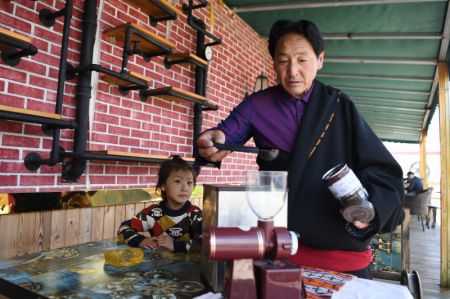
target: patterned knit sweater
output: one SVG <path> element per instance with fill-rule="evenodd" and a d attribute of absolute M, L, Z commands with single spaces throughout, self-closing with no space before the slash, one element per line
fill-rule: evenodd
<path fill-rule="evenodd" d="M 191 246 L 193 241 L 201 241 L 203 215 L 201 209 L 187 201 L 183 207 L 177 210 L 173 210 L 167 207 L 163 201 L 158 204 L 153 204 L 144 209 L 131 219 L 122 222 L 117 234 L 120 240 L 133 247 L 138 247 L 140 243 L 144 238 L 149 237 L 148 235 L 157 237 L 164 233 L 173 238 L 174 252 L 187 252 Z"/>

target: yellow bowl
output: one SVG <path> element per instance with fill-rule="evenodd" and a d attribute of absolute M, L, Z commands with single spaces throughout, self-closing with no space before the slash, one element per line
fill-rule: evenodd
<path fill-rule="evenodd" d="M 104 251 L 105 263 L 114 266 L 133 266 L 138 265 L 142 262 L 144 255 L 143 251 L 139 248 L 116 248 L 114 249 L 107 249 Z"/>

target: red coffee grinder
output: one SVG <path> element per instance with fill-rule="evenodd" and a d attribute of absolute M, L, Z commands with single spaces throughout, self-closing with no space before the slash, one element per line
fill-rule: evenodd
<path fill-rule="evenodd" d="M 210 227 L 205 235 L 204 246 L 204 251 L 210 260 L 225 260 L 229 262 L 224 284 L 227 298 L 232 299 L 306 298 L 302 278 L 302 271 L 298 266 L 283 260 L 296 253 L 298 248 L 298 238 L 297 234 L 282 227 L 274 227 L 273 217 L 278 214 L 285 202 L 287 194 L 287 173 L 276 171 L 262 171 L 247 173 L 246 190 L 246 195 L 250 208 L 259 218 L 257 227 Z"/>

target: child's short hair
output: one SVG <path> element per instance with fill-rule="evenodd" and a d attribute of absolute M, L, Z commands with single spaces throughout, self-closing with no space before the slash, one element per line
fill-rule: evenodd
<path fill-rule="evenodd" d="M 193 178 L 194 186 L 196 186 L 196 182 L 197 176 L 196 172 L 192 165 L 177 155 L 172 155 L 170 160 L 166 160 L 161 164 L 158 175 L 158 179 L 156 187 L 156 190 L 161 190 L 161 194 L 163 200 L 166 200 L 165 192 L 162 191 L 161 188 L 166 182 L 168 178 L 172 172 L 181 170 L 188 171 L 192 172 Z"/>

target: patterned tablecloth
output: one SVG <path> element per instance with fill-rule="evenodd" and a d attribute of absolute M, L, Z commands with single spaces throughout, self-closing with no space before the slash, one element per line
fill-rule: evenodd
<path fill-rule="evenodd" d="M 145 250 L 143 262 L 137 266 L 123 267 L 116 267 L 105 264 L 104 253 L 105 249 L 128 247 L 118 244 L 113 240 L 105 240 L 70 247 L 50 250 L 27 256 L 6 260 L 0 260 L 0 293 L 15 298 L 36 297 L 41 296 L 51 298 L 191 298 L 198 296 L 205 298 L 219 298 L 218 294 L 213 294 L 209 296 L 200 296 L 210 290 L 202 281 L 199 264 L 201 259 L 201 254 L 178 254 L 163 250 L 159 251 Z M 413 298 L 406 287 L 398 285 L 362 279 L 349 275 L 341 273 L 312 268 L 305 268 L 303 272 L 305 287 L 308 297 L 312 299 L 319 299 L 330 298 L 334 299 L 375 298 L 387 298 L 410 299 Z"/>
<path fill-rule="evenodd" d="M 7 260 L 0 260 L 0 278 L 4 279 L 0 284 L 0 294 L 9 295 L 5 292 L 14 292 L 12 298 L 29 298 L 31 293 L 25 291 L 30 289 L 33 293 L 50 298 L 185 298 L 192 298 L 208 291 L 202 281 L 199 266 L 201 254 L 176 254 L 169 251 L 157 251 L 145 250 L 144 260 L 140 265 L 128 267 L 116 267 L 105 264 L 104 249 L 117 247 L 122 248 L 128 245 L 118 245 L 114 240 L 105 240 L 64 248 L 51 250 L 19 258 Z"/>
<path fill-rule="evenodd" d="M 304 268 L 303 276 L 308 299 L 323 299 L 327 298 L 336 299 L 385 299 L 389 298 L 404 299 L 414 299 L 406 286 L 399 285 L 398 283 L 387 283 L 379 281 L 363 279 L 350 275 L 331 271 L 327 271 L 320 269 L 308 268 Z"/>

